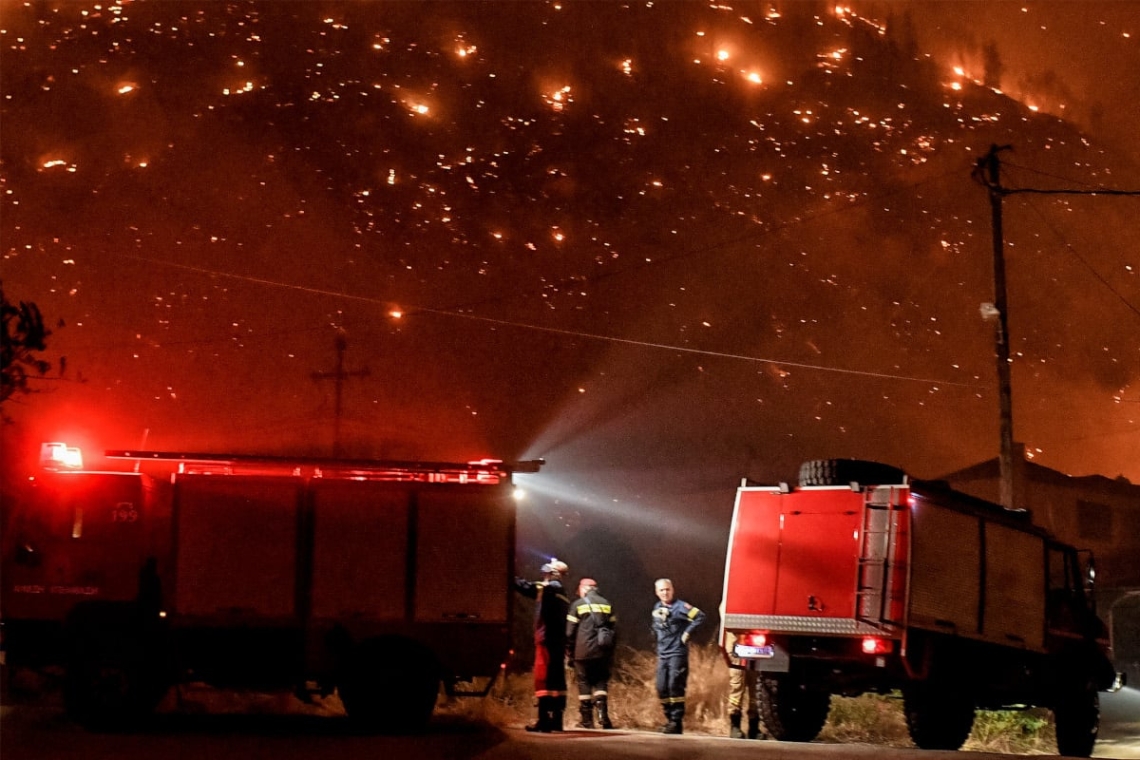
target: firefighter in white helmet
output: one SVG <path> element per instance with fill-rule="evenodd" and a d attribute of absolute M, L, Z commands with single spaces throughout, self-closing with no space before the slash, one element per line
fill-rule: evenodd
<path fill-rule="evenodd" d="M 538 720 L 525 728 L 529 731 L 542 732 L 562 731 L 567 689 L 565 669 L 566 636 L 565 631 L 569 602 L 562 585 L 562 579 L 569 571 L 565 562 L 553 558 L 541 567 L 543 581 L 532 582 L 516 577 L 515 588 L 524 595 L 536 600 L 535 615 L 535 652 L 534 667 L 535 693 L 538 705 Z"/>

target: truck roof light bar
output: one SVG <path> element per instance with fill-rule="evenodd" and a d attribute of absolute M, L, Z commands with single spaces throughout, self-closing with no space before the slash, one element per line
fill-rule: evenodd
<path fill-rule="evenodd" d="M 285 456 L 137 450 L 106 450 L 105 457 L 112 459 L 126 459 L 139 461 L 176 462 L 192 470 L 208 469 L 216 472 L 233 473 L 235 467 L 258 468 L 274 470 L 288 474 L 299 474 L 302 467 L 313 468 L 314 475 L 368 479 L 425 480 L 432 482 L 448 482 L 491 481 L 515 473 L 537 473 L 546 462 L 542 458 L 506 464 L 500 460 L 486 459 L 466 463 L 418 461 L 353 459 L 337 459 L 318 457 L 289 457 Z"/>

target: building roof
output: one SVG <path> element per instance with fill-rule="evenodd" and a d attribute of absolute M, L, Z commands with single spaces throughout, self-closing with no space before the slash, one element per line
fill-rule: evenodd
<path fill-rule="evenodd" d="M 1073 476 L 1045 467 L 1028 460 L 1015 463 L 1021 468 L 1022 476 L 1032 481 L 1070 488 L 1102 493 L 1108 492 L 1119 496 L 1135 498 L 1140 508 L 1140 485 L 1134 484 L 1124 476 L 1113 478 L 1101 475 Z M 1000 476 L 999 460 L 994 458 L 944 475 L 938 478 L 952 483 L 964 481 L 996 479 Z"/>

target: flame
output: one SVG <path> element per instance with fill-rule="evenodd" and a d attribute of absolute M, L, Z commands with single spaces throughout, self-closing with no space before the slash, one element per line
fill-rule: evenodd
<path fill-rule="evenodd" d="M 562 111 L 566 105 L 573 102 L 572 94 L 572 89 L 568 84 L 562 87 L 545 96 L 544 99 L 555 111 Z"/>

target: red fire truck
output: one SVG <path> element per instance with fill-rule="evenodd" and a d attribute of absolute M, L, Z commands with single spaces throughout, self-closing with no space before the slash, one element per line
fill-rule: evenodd
<path fill-rule="evenodd" d="M 773 738 L 809 742 L 820 732 L 829 712 L 830 696 L 901 691 L 909 733 L 919 748 L 956 750 L 968 739 L 976 709 L 1049 708 L 1054 712 L 1059 752 L 1072 756 L 1090 756 L 1099 723 L 1098 693 L 1121 685 L 1108 654 L 1108 631 L 1096 615 L 1091 590 L 1091 557 L 1057 541 L 1031 523 L 1028 512 L 1010 510 L 951 490 L 945 483 L 913 481 L 894 467 L 856 460 L 812 460 L 801 467 L 799 485 L 759 486 L 743 483 L 737 492 L 726 561 L 721 635 L 747 667 L 758 671 L 761 718 Z"/>
<path fill-rule="evenodd" d="M 289 689 L 301 695 L 338 693 L 350 718 L 381 730 L 414 726 L 429 719 L 441 687 L 454 696 L 485 695 L 510 653 L 515 517 L 513 472 L 537 472 L 542 460 L 509 465 L 493 460 L 465 463 L 356 461 L 144 451 L 109 451 L 106 457 L 125 466 L 119 471 L 85 471 L 67 446 L 52 443 L 44 447 L 44 469 L 5 517 L 2 599 L 3 642 L 8 667 L 64 666 L 64 701 L 69 715 L 91 728 L 121 727 L 150 713 L 173 684 L 190 681 L 232 688 Z"/>

